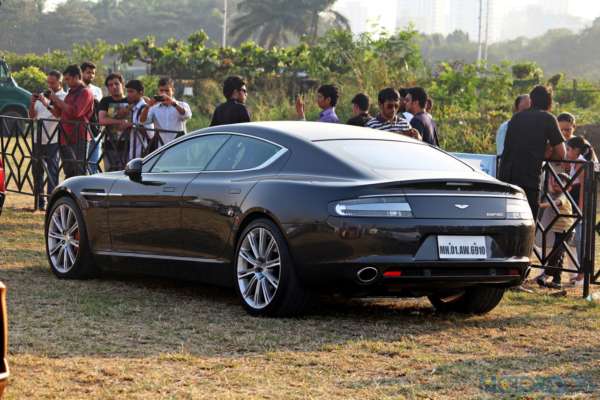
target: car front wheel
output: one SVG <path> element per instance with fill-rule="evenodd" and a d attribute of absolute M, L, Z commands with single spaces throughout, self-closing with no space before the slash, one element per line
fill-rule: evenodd
<path fill-rule="evenodd" d="M 94 265 L 88 243 L 84 220 L 80 210 L 73 199 L 69 197 L 62 197 L 55 202 L 49 211 L 46 221 L 45 232 L 47 256 L 53 273 L 60 279 L 83 279 L 90 278 L 96 275 L 97 271 Z"/>
<path fill-rule="evenodd" d="M 308 295 L 298 278 L 293 264 L 285 238 L 276 225 L 268 219 L 258 219 L 249 224 L 243 231 L 237 244 L 235 260 L 236 290 L 244 307 L 249 314 L 256 316 L 284 317 L 297 315 L 303 311 L 308 299 Z"/>
<path fill-rule="evenodd" d="M 505 291 L 505 288 L 485 287 L 471 287 L 459 292 L 443 294 L 433 294 L 428 297 L 435 309 L 439 312 L 453 312 L 469 314 L 486 314 L 495 308 L 502 299 Z"/>

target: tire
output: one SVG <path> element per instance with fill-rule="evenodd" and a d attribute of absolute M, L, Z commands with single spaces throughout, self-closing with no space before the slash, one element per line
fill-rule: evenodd
<path fill-rule="evenodd" d="M 271 221 L 267 219 L 259 219 L 250 223 L 241 234 L 236 247 L 234 266 L 234 278 L 236 291 L 246 311 L 252 316 L 277 317 L 289 317 L 298 315 L 302 313 L 308 301 L 308 293 L 299 280 L 296 273 L 286 240 L 277 226 Z"/>
<path fill-rule="evenodd" d="M 93 261 L 87 237 L 85 222 L 78 206 L 72 198 L 66 196 L 58 199 L 48 212 L 45 225 L 46 254 L 52 271 L 58 279 L 88 279 L 97 276 L 98 271 Z"/>
<path fill-rule="evenodd" d="M 10 137 L 15 136 L 15 132 L 20 131 L 18 132 L 24 133 L 25 127 L 26 125 L 24 121 L 14 120 L 10 119 L 6 119 L 6 126 L 8 130 L 4 130 L 4 123 L 0 124 L 0 135 L 6 137 Z M 23 110 L 13 107 L 8 107 L 0 112 L 0 115 L 4 116 L 11 117 L 27 118 L 28 116 Z"/>
<path fill-rule="evenodd" d="M 437 311 L 442 313 L 453 312 L 468 314 L 486 314 L 495 308 L 501 302 L 506 288 L 484 287 L 474 287 L 465 289 L 464 291 L 452 294 L 435 294 L 427 297 Z"/>

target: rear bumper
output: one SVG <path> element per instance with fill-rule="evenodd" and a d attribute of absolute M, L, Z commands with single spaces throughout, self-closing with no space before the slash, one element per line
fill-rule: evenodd
<path fill-rule="evenodd" d="M 533 244 L 534 228 L 532 221 L 486 220 L 451 220 L 429 219 L 396 220 L 345 218 L 331 218 L 325 224 L 303 225 L 285 225 L 285 231 L 299 275 L 306 284 L 313 286 L 341 286 L 400 288 L 413 288 L 426 289 L 473 286 L 477 285 L 516 286 L 525 279 Z M 442 260 L 438 255 L 437 235 L 473 235 L 485 237 L 488 258 L 481 260 Z M 377 279 L 366 284 L 357 278 L 357 272 L 364 267 L 377 268 Z M 396 272 L 390 275 L 385 272 Z"/>
<path fill-rule="evenodd" d="M 353 288 L 357 290 L 371 292 L 386 291 L 390 292 L 408 290 L 428 291 L 484 285 L 510 287 L 521 284 L 525 278 L 529 264 L 529 258 L 516 258 L 507 260 L 496 260 L 472 262 L 467 261 L 455 262 L 438 262 L 374 263 L 350 263 L 330 264 L 314 266 L 303 266 L 301 274 L 306 282 L 314 286 L 326 285 L 330 287 Z M 359 280 L 358 273 L 366 267 L 377 269 L 375 277 L 367 282 Z"/>

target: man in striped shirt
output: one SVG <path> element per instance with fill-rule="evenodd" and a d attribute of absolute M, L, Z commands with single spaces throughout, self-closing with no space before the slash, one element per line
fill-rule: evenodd
<path fill-rule="evenodd" d="M 416 130 L 411 127 L 410 123 L 403 118 L 398 112 L 400 108 L 400 93 L 395 89 L 390 87 L 380 91 L 378 97 L 380 112 L 377 116 L 370 119 L 365 126 L 374 129 L 382 130 L 402 134 L 421 140 L 421 136 Z"/>

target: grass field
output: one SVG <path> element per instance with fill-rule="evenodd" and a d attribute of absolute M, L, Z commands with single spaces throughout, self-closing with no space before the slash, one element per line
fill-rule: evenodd
<path fill-rule="evenodd" d="M 552 398 L 600 398 L 600 305 L 584 301 L 573 292 L 566 297 L 510 292 L 491 315 L 472 317 L 435 314 L 426 300 L 357 300 L 350 302 L 335 298 L 323 299 L 303 319 L 259 319 L 246 316 L 232 291 L 170 280 L 114 275 L 91 281 L 59 281 L 51 274 L 43 250 L 43 215 L 21 209 L 32 205 L 31 199 L 11 195 L 0 219 L 0 278 L 8 287 L 11 380 L 5 396 L 9 399 L 43 398 L 90 399 L 259 399 L 431 399 L 500 398 L 523 399 Z"/>

